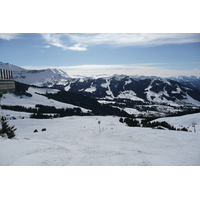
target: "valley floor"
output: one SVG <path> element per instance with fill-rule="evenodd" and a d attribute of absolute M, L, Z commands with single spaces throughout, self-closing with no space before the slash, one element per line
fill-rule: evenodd
<path fill-rule="evenodd" d="M 120 123 L 118 117 L 108 116 L 86 116 L 82 117 L 74 116 L 70 117 L 42 120 L 26 118 L 24 119 L 9 120 L 9 125 L 14 125 L 17 129 L 15 138 L 9 139 L 0 137 L 0 165 L 3 166 L 89 166 L 176 166 L 200 166 L 200 132 L 187 132 L 150 129 L 151 128 L 128 127 L 124 124 Z M 40 131 L 45 127 L 47 131 Z M 34 133 L 35 128 L 39 131 Z M 101 124 L 98 124 L 99 120 Z"/>

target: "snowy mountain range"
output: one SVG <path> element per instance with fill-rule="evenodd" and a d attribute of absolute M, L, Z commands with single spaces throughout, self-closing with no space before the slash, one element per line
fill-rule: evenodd
<path fill-rule="evenodd" d="M 194 76 L 179 76 L 177 77 L 170 77 L 170 79 L 174 80 L 183 84 L 190 87 L 200 90 L 200 77 Z"/>
<path fill-rule="evenodd" d="M 185 77 L 185 76 L 165 78 L 149 76 L 135 76 L 119 75 L 107 76 L 105 75 L 93 77 L 71 77 L 64 71 L 57 69 L 31 70 L 27 70 L 8 63 L 0 63 L 0 68 L 14 71 L 13 72 L 14 81 L 29 85 L 33 85 L 41 87 L 45 87 L 62 90 L 61 91 L 53 94 L 42 92 L 48 98 L 54 98 L 54 100 L 59 100 L 65 103 L 68 103 L 88 109 L 100 106 L 99 104 L 108 106 L 119 109 L 129 114 L 137 114 L 146 113 L 154 115 L 159 113 L 171 113 L 179 111 L 184 111 L 186 107 L 195 108 L 200 107 L 200 78 L 195 76 L 189 77 Z M 91 106 L 86 105 L 86 101 L 90 102 Z M 65 96 L 71 97 L 66 100 Z"/>
<path fill-rule="evenodd" d="M 110 77 L 105 78 L 91 79 L 86 78 L 84 79 L 68 80 L 68 82 L 65 86 L 65 90 L 70 92 L 77 93 L 94 98 L 101 100 L 107 100 L 109 101 L 114 100 L 118 101 L 122 100 L 127 99 L 137 102 L 146 103 L 144 102 L 157 103 L 166 103 L 170 104 L 179 103 L 192 103 L 195 105 L 199 105 L 200 97 L 200 92 L 196 89 L 188 87 L 178 82 L 168 79 L 161 78 L 157 77 L 146 77 L 142 76 L 138 77 L 121 75 L 115 75 Z"/>
<path fill-rule="evenodd" d="M 50 68 L 41 70 L 28 70 L 18 66 L 7 63 L 0 62 L 0 69 L 3 69 L 12 70 L 13 72 L 14 79 L 15 81 L 31 85 L 42 86 L 46 86 L 50 87 L 56 85 L 69 85 L 69 79 L 71 81 L 70 82 L 74 82 L 78 80 L 82 81 L 84 80 L 91 79 L 108 78 L 115 77 L 115 79 L 120 80 L 126 77 L 129 77 L 126 75 L 117 75 L 109 76 L 105 74 L 90 76 L 92 77 L 85 77 L 78 75 L 71 77 L 65 72 L 59 69 L 54 68 Z M 190 87 L 200 90 L 200 77 L 194 76 L 180 76 L 176 77 L 169 77 L 168 79 L 176 81 Z M 129 76 L 131 78 L 136 80 L 150 78 L 156 78 L 161 79 L 161 77 L 154 77 L 140 76 L 134 75 L 136 76 Z"/>

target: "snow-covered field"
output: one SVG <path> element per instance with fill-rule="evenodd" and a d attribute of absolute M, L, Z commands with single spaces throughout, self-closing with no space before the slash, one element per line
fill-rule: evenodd
<path fill-rule="evenodd" d="M 49 99 L 47 97 L 40 95 L 39 94 L 52 93 L 57 93 L 59 90 L 56 89 L 42 88 L 29 87 L 27 92 L 31 94 L 32 96 L 33 97 L 29 97 L 24 95 L 22 97 L 14 95 L 15 94 L 11 93 L 4 94 L 3 98 L 1 100 L 1 104 L 4 105 L 16 105 L 23 106 L 27 108 L 32 107 L 30 108 L 35 108 L 35 105 L 40 104 L 48 106 L 53 106 L 56 108 L 76 108 L 79 106 L 73 106 L 75 105 L 60 102 L 55 100 Z M 82 108 L 80 107 L 83 113 L 84 112 L 88 112 L 88 109 Z M 36 93 L 40 93 L 38 94 Z"/>
<path fill-rule="evenodd" d="M 76 116 L 71 117 L 59 118 L 45 120 L 31 119 L 27 118 L 23 119 L 19 117 L 15 120 L 9 120 L 9 124 L 14 125 L 17 129 L 15 139 L 9 139 L 0 137 L 0 166 L 6 166 L 10 165 L 19 166 L 61 166 L 65 165 L 74 166 L 128 166 L 187 166 L 200 166 L 200 123 L 197 119 L 197 132 L 184 132 L 150 129 L 151 128 L 128 127 L 124 124 L 120 123 L 118 117 L 108 116 L 86 116 L 82 117 Z M 9 111 L 10 116 L 14 115 L 17 116 L 21 114 L 19 112 Z M 45 127 L 47 131 L 40 131 Z M 34 133 L 35 128 L 39 132 Z M 192 117 L 188 115 L 188 120 Z M 179 124 L 181 120 L 175 122 Z M 200 118 L 200 114 L 196 115 Z M 98 123 L 100 120 L 100 126 Z"/>

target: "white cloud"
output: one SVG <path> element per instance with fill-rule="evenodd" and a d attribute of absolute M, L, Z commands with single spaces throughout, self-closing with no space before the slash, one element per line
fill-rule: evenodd
<path fill-rule="evenodd" d="M 0 33 L 0 39 L 6 40 L 19 39 L 20 38 L 20 34 L 16 33 Z"/>
<path fill-rule="evenodd" d="M 197 68 L 185 69 L 176 69 L 172 66 L 173 67 L 166 67 L 167 64 L 163 63 L 140 63 L 142 64 L 121 65 L 87 65 L 67 66 L 57 66 L 56 68 L 58 68 L 66 72 L 70 75 L 81 75 L 86 76 L 104 74 L 110 75 L 117 74 L 134 75 L 155 76 L 167 77 L 171 76 L 175 76 L 184 75 L 189 76 L 193 75 L 200 76 L 200 70 L 197 66 Z M 30 69 L 38 69 L 55 68 L 55 67 L 45 66 L 38 67 L 31 66 L 27 66 L 23 68 Z"/>
<path fill-rule="evenodd" d="M 76 43 L 88 45 L 94 45 L 105 44 L 121 46 L 154 46 L 168 44 L 182 44 L 187 43 L 200 42 L 200 34 L 196 33 L 155 33 L 105 33 L 101 33 L 99 34 L 67 34 L 68 36 L 71 40 L 72 41 Z"/>
<path fill-rule="evenodd" d="M 200 42 L 200 33 L 95 33 L 97 34 L 91 33 L 86 34 L 84 33 L 74 34 L 60 33 L 62 34 L 54 33 L 43 33 L 42 36 L 46 43 L 50 45 L 56 46 L 62 48 L 63 50 L 86 51 L 88 46 L 95 45 L 99 45 L 104 44 L 114 46 L 141 46 L 145 47 L 162 45 L 169 44 L 182 44 L 189 43 Z"/>
<path fill-rule="evenodd" d="M 60 47 L 64 49 L 66 49 L 66 46 L 62 44 L 62 42 L 60 38 L 62 36 L 59 34 L 45 33 L 41 34 L 43 38 L 46 42 L 47 43 L 54 46 Z"/>
<path fill-rule="evenodd" d="M 81 75 L 86 76 L 104 74 L 110 75 L 117 74 L 121 74 L 133 76 L 135 75 L 148 76 L 158 76 L 163 77 L 178 76 L 182 75 L 189 76 L 193 75 L 198 76 L 200 76 L 200 69 L 196 69 L 196 68 L 188 70 L 187 70 L 167 69 L 158 67 L 148 67 L 144 66 L 129 68 L 131 67 L 124 67 L 123 69 L 123 66 L 117 67 L 116 66 L 110 67 L 100 66 L 96 68 L 88 67 L 89 68 L 81 66 L 79 67 L 81 68 L 75 67 L 77 68 L 61 68 L 62 70 L 67 72 L 70 75 Z"/>
<path fill-rule="evenodd" d="M 77 44 L 73 45 L 75 46 L 69 47 L 66 49 L 77 51 L 86 51 L 87 50 L 86 46 L 87 47 L 86 45 Z"/>
<path fill-rule="evenodd" d="M 48 46 L 49 49 L 49 45 L 50 45 L 62 48 L 64 50 L 68 50 L 66 49 L 70 50 L 79 51 L 83 51 L 87 50 L 86 47 L 86 45 L 76 44 L 72 45 L 74 46 L 69 46 L 65 44 L 67 43 L 66 40 L 67 38 L 65 34 L 48 33 L 45 33 L 41 34 L 43 38 L 48 45 L 46 47 Z"/>

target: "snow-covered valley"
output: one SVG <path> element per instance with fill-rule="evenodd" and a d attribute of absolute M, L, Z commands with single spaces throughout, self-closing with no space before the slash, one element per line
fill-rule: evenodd
<path fill-rule="evenodd" d="M 135 127 L 129 127 L 124 124 L 119 122 L 119 118 L 111 116 L 77 116 L 49 119 L 31 119 L 24 113 L 5 110 L 5 115 L 13 116 L 17 117 L 16 120 L 9 120 L 9 124 L 13 125 L 17 128 L 15 138 L 9 139 L 0 137 L 0 166 L 7 166 L 83 166 L 161 166 L 200 166 L 200 119 L 200 114 L 186 115 L 185 120 L 189 121 L 195 117 L 197 122 L 196 127 L 196 132 L 192 132 L 174 131 Z M 181 124 L 182 118 L 174 120 L 176 126 Z M 22 116 L 28 117 L 22 120 Z M 36 128 L 39 132 L 33 132 Z M 46 127 L 46 131 L 41 130 Z"/>

